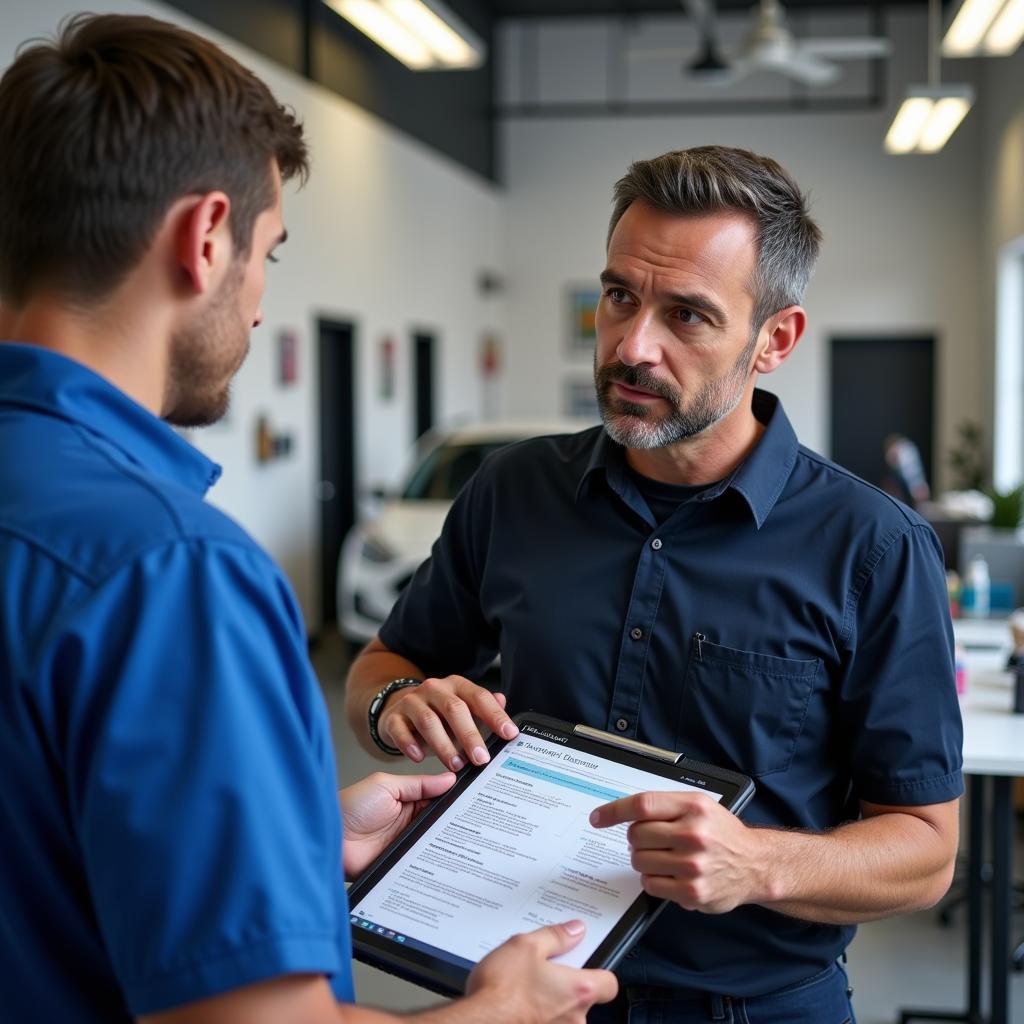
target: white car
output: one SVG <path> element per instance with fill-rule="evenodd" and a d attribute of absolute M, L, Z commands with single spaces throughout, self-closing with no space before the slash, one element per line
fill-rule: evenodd
<path fill-rule="evenodd" d="M 417 446 L 417 456 L 397 496 L 386 497 L 377 516 L 352 528 L 343 543 L 338 565 L 337 584 L 338 627 L 355 652 L 378 632 L 403 588 L 409 583 L 417 567 L 427 558 L 454 499 L 488 454 L 510 443 L 536 436 L 574 432 L 594 424 L 564 419 L 556 422 L 514 421 L 467 425 L 428 433 Z"/>

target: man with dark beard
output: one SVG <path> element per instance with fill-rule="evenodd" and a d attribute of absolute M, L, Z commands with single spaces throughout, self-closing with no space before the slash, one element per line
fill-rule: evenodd
<path fill-rule="evenodd" d="M 431 749 L 453 770 L 486 760 L 481 727 L 509 737 L 516 731 L 505 710 L 534 709 L 753 775 L 757 793 L 741 822 L 702 794 L 647 793 L 595 808 L 590 822 L 597 828 L 628 822 L 632 862 L 649 894 L 672 901 L 620 968 L 620 998 L 590 1014 L 590 1021 L 747 1021 L 768 1024 L 841 1024 L 854 1018 L 841 962 L 857 922 L 933 905 L 949 885 L 957 843 L 961 735 L 941 551 L 931 529 L 914 512 L 799 444 L 777 399 L 754 384 L 789 358 L 806 325 L 802 296 L 819 248 L 819 234 L 797 185 L 775 161 L 733 148 L 701 147 L 635 163 L 617 184 L 596 323 L 595 382 L 604 427 L 515 445 L 493 455 L 455 501 L 440 540 L 348 677 L 348 713 L 366 747 L 419 760 Z M 471 682 L 500 653 L 502 692 L 493 694 Z"/>
<path fill-rule="evenodd" d="M 243 529 L 203 500 L 221 470 L 168 426 L 212 423 L 227 409 L 229 385 L 260 322 L 265 263 L 283 240 L 282 181 L 308 173 L 303 128 L 258 78 L 205 39 L 154 18 L 84 15 L 68 20 L 57 40 L 25 48 L 0 80 L 0 873 L 0 1017 L 12 1024 L 386 1024 L 398 1018 L 354 1005 L 346 877 L 357 877 L 431 799 L 451 787 L 453 775 L 369 776 L 338 794 L 327 712 L 307 655 L 302 615 L 284 575 Z M 403 1020 L 434 1024 L 581 1024 L 588 1007 L 615 994 L 613 976 L 548 962 L 580 941 L 585 925 L 577 921 L 536 930 L 500 947 L 475 966 L 465 999 Z"/>

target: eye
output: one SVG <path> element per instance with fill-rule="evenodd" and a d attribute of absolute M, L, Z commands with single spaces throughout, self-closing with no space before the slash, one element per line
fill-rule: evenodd
<path fill-rule="evenodd" d="M 706 322 L 703 316 L 690 309 L 683 308 L 676 310 L 674 315 L 684 324 L 689 326 L 696 325 Z"/>
<path fill-rule="evenodd" d="M 605 292 L 606 297 L 614 304 L 617 304 L 628 301 L 628 293 L 622 287 L 610 287 Z"/>

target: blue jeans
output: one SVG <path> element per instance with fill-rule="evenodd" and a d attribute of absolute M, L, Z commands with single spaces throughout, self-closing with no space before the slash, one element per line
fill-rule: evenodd
<path fill-rule="evenodd" d="M 592 1008 L 587 1018 L 588 1024 L 726 1024 L 856 1024 L 850 997 L 852 993 L 845 971 L 838 963 L 819 973 L 785 989 L 759 996 L 742 998 L 714 995 L 685 995 L 666 988 L 631 986 L 622 989 L 613 1003 Z"/>

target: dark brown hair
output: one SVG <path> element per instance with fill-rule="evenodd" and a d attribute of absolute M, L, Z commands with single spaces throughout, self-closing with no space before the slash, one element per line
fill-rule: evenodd
<path fill-rule="evenodd" d="M 279 104 L 262 81 L 212 43 L 175 25 L 142 16 L 77 15 L 64 22 L 55 41 L 37 43 L 22 51 L 0 80 L 0 300 L 18 307 L 40 288 L 51 289 L 86 304 L 108 295 L 143 257 L 169 207 L 182 196 L 222 189 L 231 199 L 229 225 L 237 254 L 249 253 L 255 216 L 273 203 L 272 160 L 276 160 L 283 179 L 308 174 L 308 158 L 301 127 L 294 115 Z"/>
<path fill-rule="evenodd" d="M 756 330 L 776 311 L 800 303 L 820 248 L 821 232 L 808 213 L 806 200 L 792 177 L 774 160 L 740 149 L 721 146 L 705 146 L 670 152 L 658 157 L 633 163 L 614 188 L 614 205 L 608 239 L 627 208 L 638 199 L 659 210 L 690 215 L 732 210 L 749 215 L 758 226 L 758 258 L 752 285 L 755 303 L 751 326 Z"/>

